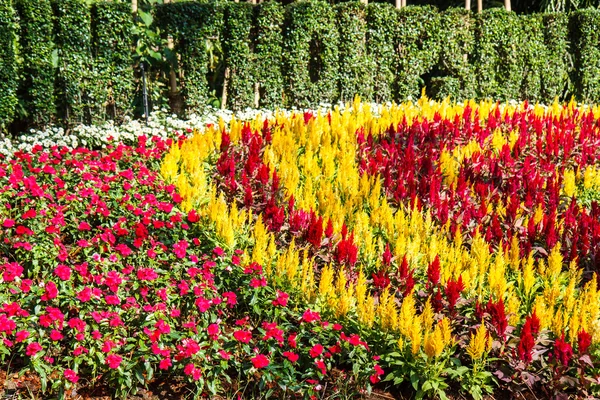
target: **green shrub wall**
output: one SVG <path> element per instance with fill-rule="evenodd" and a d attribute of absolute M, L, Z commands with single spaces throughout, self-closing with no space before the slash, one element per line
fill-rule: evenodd
<path fill-rule="evenodd" d="M 339 47 L 339 99 L 343 101 L 351 101 L 357 95 L 366 100 L 371 100 L 373 96 L 373 60 L 369 55 L 367 49 L 367 14 L 365 5 L 358 2 L 345 2 L 335 6 L 340 38 Z"/>
<path fill-rule="evenodd" d="M 21 78 L 18 91 L 28 120 L 35 126 L 42 126 L 52 121 L 55 111 L 54 91 L 55 77 L 55 69 L 53 63 L 54 55 L 52 10 L 50 0 L 16 0 L 15 5 L 20 21 L 20 55 L 22 59 Z"/>
<path fill-rule="evenodd" d="M 254 82 L 253 78 L 255 74 L 253 50 L 253 42 L 251 36 L 251 30 L 253 25 L 254 7 L 249 3 L 233 3 L 228 6 L 225 11 L 224 30 L 223 38 L 224 42 L 223 48 L 228 77 L 227 94 L 227 107 L 237 109 L 241 109 L 253 106 L 255 97 Z"/>
<path fill-rule="evenodd" d="M 93 112 L 94 118 L 120 120 L 130 111 L 134 92 L 134 78 L 132 56 L 132 50 L 133 38 L 132 33 L 133 23 L 130 3 L 110 2 L 97 2 L 92 9 L 92 40 L 94 59 L 94 91 L 91 95 L 91 100 L 97 109 Z"/>
<path fill-rule="evenodd" d="M 540 73 L 542 82 L 541 87 L 541 96 L 542 101 L 549 102 L 555 98 L 562 98 L 568 89 L 569 83 L 569 76 L 571 63 L 570 59 L 568 15 L 559 13 L 543 14 L 544 32 L 544 42 L 546 49 L 546 59 L 540 68 Z"/>
<path fill-rule="evenodd" d="M 393 101 L 394 97 L 393 91 L 397 65 L 396 58 L 396 37 L 398 21 L 398 13 L 396 9 L 389 4 L 383 3 L 372 3 L 367 6 L 366 14 L 367 24 L 367 41 L 366 41 L 368 57 L 372 62 L 372 97 L 374 101 L 381 102 Z"/>
<path fill-rule="evenodd" d="M 55 40 L 57 48 L 58 62 L 58 67 L 56 83 L 56 102 L 58 115 L 65 124 L 75 124 L 89 122 L 91 118 L 88 107 L 90 107 L 88 94 L 90 86 L 96 83 L 89 80 L 92 66 L 91 37 L 91 13 L 86 0 L 53 0 L 52 5 L 54 10 L 55 24 Z"/>
<path fill-rule="evenodd" d="M 184 2 L 168 4 L 157 7 L 155 15 L 158 25 L 165 34 L 172 34 L 176 42 L 175 50 L 180 54 L 180 64 L 181 90 L 188 109 L 201 110 L 205 108 L 208 103 L 216 98 L 217 85 L 222 84 L 222 79 L 218 82 L 210 81 L 208 76 L 211 69 L 218 68 L 215 64 L 222 55 L 221 39 L 224 21 L 224 6 L 216 3 L 205 3 Z M 224 75 L 224 69 L 219 71 Z"/>
<path fill-rule="evenodd" d="M 324 1 L 302 0 L 287 5 L 271 0 L 258 5 L 229 2 L 181 2 L 159 5 L 154 8 L 154 26 L 164 36 L 174 37 L 178 86 L 188 111 L 200 111 L 210 104 L 235 109 L 250 107 L 309 107 L 324 103 L 352 100 L 355 95 L 379 102 L 417 99 L 424 88 L 429 96 L 439 99 L 449 97 L 456 100 L 490 98 L 499 100 L 520 99 L 550 103 L 556 97 L 566 101 L 573 95 L 577 100 L 590 103 L 600 102 L 600 11 L 593 9 L 578 11 L 569 15 L 559 13 L 520 15 L 496 8 L 477 14 L 458 8 L 441 11 L 429 6 L 413 6 L 397 9 L 388 4 L 349 2 L 332 5 Z M 134 26 L 129 2 L 119 1 L 54 0 L 0 0 L 0 131 L 43 126 L 57 121 L 64 125 L 119 119 L 133 113 L 132 100 L 140 75 L 134 71 Z M 150 75 L 165 87 L 168 72 Z"/>
<path fill-rule="evenodd" d="M 435 68 L 438 76 L 434 77 L 430 83 L 428 93 L 439 100 L 449 97 L 455 100 L 461 100 L 475 97 L 476 82 L 473 64 L 473 58 L 475 46 L 474 27 L 475 21 L 471 13 L 461 8 L 454 8 L 442 13 L 440 21 L 440 50 L 438 62 Z"/>
<path fill-rule="evenodd" d="M 396 89 L 396 99 L 419 98 L 421 90 L 425 85 L 424 75 L 429 73 L 436 64 L 438 60 L 441 45 L 440 36 L 440 14 L 435 7 L 428 6 L 422 7 L 405 7 L 400 9 L 396 35 L 398 52 L 397 57 L 397 69 L 395 85 Z"/>
<path fill-rule="evenodd" d="M 339 33 L 334 10 L 329 4 L 322 1 L 301 0 L 288 5 L 286 12 L 286 28 L 284 36 L 284 47 L 283 68 L 285 85 L 285 105 L 291 106 L 306 107 L 322 103 L 330 103 L 338 100 L 339 59 Z"/>
<path fill-rule="evenodd" d="M 255 59 L 255 78 L 259 86 L 260 99 L 259 106 L 268 108 L 279 107 L 283 105 L 283 92 L 284 84 L 282 68 L 283 38 L 283 29 L 285 14 L 283 6 L 275 1 L 271 0 L 262 3 L 257 6 L 256 18 Z"/>
<path fill-rule="evenodd" d="M 17 33 L 16 18 L 11 0 L 0 0 L 0 133 L 6 130 L 8 125 L 12 120 L 15 113 L 15 109 L 17 102 L 17 88 L 18 84 L 16 64 L 14 44 Z"/>
<path fill-rule="evenodd" d="M 595 9 L 588 9 L 575 12 L 571 16 L 571 42 L 573 47 L 574 65 L 574 69 L 572 75 L 572 80 L 574 87 L 574 93 L 577 98 L 585 102 L 596 102 L 600 101 L 600 11 Z"/>

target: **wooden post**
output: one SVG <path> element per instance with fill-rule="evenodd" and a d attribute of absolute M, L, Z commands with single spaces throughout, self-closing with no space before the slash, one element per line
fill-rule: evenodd
<path fill-rule="evenodd" d="M 402 0 L 402 7 L 406 7 L 407 5 L 407 0 Z"/>
<path fill-rule="evenodd" d="M 483 0 L 477 0 L 477 12 L 480 13 L 482 12 L 483 8 Z"/>
<path fill-rule="evenodd" d="M 465 0 L 465 9 L 467 10 L 471 10 L 471 0 Z"/>
<path fill-rule="evenodd" d="M 504 1 L 505 9 L 510 12 L 511 10 L 511 2 L 510 0 L 506 0 Z"/>
<path fill-rule="evenodd" d="M 131 6 L 132 8 L 132 12 L 133 14 L 137 13 L 138 7 L 138 1 L 136 0 L 132 0 Z"/>
<path fill-rule="evenodd" d="M 397 8 L 401 8 L 402 6 L 402 0 L 395 0 L 395 7 Z"/>
<path fill-rule="evenodd" d="M 368 0 L 360 0 L 361 2 L 362 3 L 366 5 L 368 4 Z"/>
<path fill-rule="evenodd" d="M 230 75 L 230 71 L 229 67 L 226 67 L 225 72 L 223 87 L 222 97 L 221 100 L 221 108 L 222 110 L 226 109 L 227 98 L 227 94 L 229 83 Z"/>

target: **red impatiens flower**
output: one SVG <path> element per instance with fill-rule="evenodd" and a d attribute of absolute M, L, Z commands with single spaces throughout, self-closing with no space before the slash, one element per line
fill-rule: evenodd
<path fill-rule="evenodd" d="M 63 374 L 65 378 L 69 381 L 73 383 L 77 383 L 79 379 L 79 377 L 76 372 L 70 369 L 66 369 Z"/>
<path fill-rule="evenodd" d="M 258 369 L 264 368 L 268 366 L 270 361 L 269 360 L 265 355 L 261 354 L 257 354 L 256 356 L 251 359 L 251 361 L 254 367 Z"/>
<path fill-rule="evenodd" d="M 294 363 L 299 359 L 299 355 L 295 353 L 290 351 L 286 351 L 281 354 L 291 362 Z"/>
<path fill-rule="evenodd" d="M 322 345 L 320 344 L 315 344 L 309 351 L 309 355 L 313 358 L 315 358 L 319 356 L 323 353 L 324 349 Z"/>
<path fill-rule="evenodd" d="M 216 340 L 218 337 L 220 331 L 219 326 L 218 324 L 212 323 L 214 324 L 210 324 L 207 329 L 207 332 L 209 336 L 212 340 Z"/>
<path fill-rule="evenodd" d="M 111 354 L 106 357 L 106 364 L 112 369 L 116 369 L 120 366 L 122 361 L 122 357 L 116 354 Z"/>
<path fill-rule="evenodd" d="M 48 301 L 53 299 L 57 297 L 58 295 L 58 289 L 55 283 L 51 281 L 48 281 L 45 285 L 45 291 L 41 298 L 42 301 Z"/>
<path fill-rule="evenodd" d="M 64 281 L 68 281 L 70 279 L 72 270 L 67 266 L 62 264 L 59 264 L 54 270 L 54 274 L 60 279 Z"/>
<path fill-rule="evenodd" d="M 317 312 L 312 311 L 309 309 L 305 311 L 302 317 L 302 321 L 305 322 L 309 323 L 320 320 L 320 314 Z"/>
<path fill-rule="evenodd" d="M 43 349 L 40 343 L 36 342 L 32 342 L 34 343 L 30 343 L 26 348 L 26 355 L 32 357 L 36 354 Z"/>
<path fill-rule="evenodd" d="M 287 306 L 287 301 L 288 303 L 289 296 L 287 293 L 277 290 L 277 298 L 271 302 L 275 306 L 279 306 L 283 307 Z"/>

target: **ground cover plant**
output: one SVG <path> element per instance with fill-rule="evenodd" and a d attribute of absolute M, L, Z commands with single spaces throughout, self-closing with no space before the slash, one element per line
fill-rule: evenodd
<path fill-rule="evenodd" d="M 555 103 L 548 107 L 517 104 L 432 102 L 423 97 L 419 102 L 385 107 L 360 103 L 324 111 L 288 112 L 210 123 L 203 129 L 171 132 L 166 136 L 111 144 L 100 150 L 35 146 L 0 162 L 0 284 L 1 354 L 4 370 L 40 379 L 39 391 L 73 397 L 95 386 L 109 385 L 123 398 L 157 381 L 184 378 L 191 397 L 357 398 L 374 388 L 420 397 L 473 396 L 598 396 L 600 389 L 599 353 L 600 329 L 598 270 L 600 173 L 597 169 L 600 108 Z"/>

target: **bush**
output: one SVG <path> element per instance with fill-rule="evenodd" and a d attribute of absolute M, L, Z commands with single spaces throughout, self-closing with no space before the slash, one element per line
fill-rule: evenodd
<path fill-rule="evenodd" d="M 340 36 L 339 49 L 340 60 L 339 69 L 339 87 L 340 99 L 343 101 L 351 101 L 355 95 L 359 95 L 363 98 L 369 100 L 373 98 L 373 60 L 369 55 L 367 49 L 367 21 L 366 8 L 362 3 L 354 2 L 347 2 L 336 5 L 335 9 L 337 13 L 337 24 Z"/>
<path fill-rule="evenodd" d="M 158 25 L 164 34 L 172 34 L 176 43 L 175 50 L 179 52 L 181 59 L 182 93 L 188 110 L 202 111 L 209 102 L 213 104 L 218 103 L 216 96 L 220 93 L 224 71 L 220 69 L 221 65 L 221 34 L 223 26 L 224 12 L 223 6 L 215 3 L 200 3 L 185 2 L 168 4 L 157 7 L 155 15 Z M 216 73 L 212 77 L 208 76 L 210 72 Z"/>
<path fill-rule="evenodd" d="M 57 96 L 56 101 L 59 116 L 66 125 L 75 125 L 86 122 L 90 119 L 89 114 L 86 118 L 86 104 L 89 100 L 88 93 L 90 82 L 88 81 L 91 69 L 91 16 L 90 9 L 85 0 L 52 0 L 55 17 L 55 35 L 58 54 L 58 65 L 56 85 L 57 89 Z"/>
<path fill-rule="evenodd" d="M 56 56 L 52 39 L 53 26 L 52 21 L 52 12 L 50 0 L 40 0 L 36 1 L 24 0 L 16 0 L 15 5 L 20 18 L 20 55 L 22 59 L 21 77 L 18 94 L 23 103 L 29 123 L 35 126 L 41 126 L 51 121 L 55 114 L 54 90 L 55 70 L 53 63 Z"/>
<path fill-rule="evenodd" d="M 548 102 L 557 97 L 562 98 L 570 85 L 569 78 L 571 59 L 569 52 L 569 39 L 568 16 L 567 14 L 552 13 L 543 15 L 544 31 L 544 43 L 546 47 L 547 57 L 544 63 L 540 64 L 542 81 L 541 88 L 541 98 Z"/>
<path fill-rule="evenodd" d="M 520 19 L 516 14 L 507 12 L 503 9 L 489 9 L 476 16 L 476 27 L 475 31 L 476 41 L 476 53 L 474 66 L 478 74 L 477 79 L 479 83 L 477 96 L 481 98 L 504 99 L 515 99 L 519 97 L 523 71 L 520 49 L 523 45 L 522 40 Z"/>
<path fill-rule="evenodd" d="M 229 79 L 227 90 L 227 107 L 236 110 L 254 106 L 254 75 L 255 70 L 254 65 L 253 44 L 251 36 L 251 32 L 253 25 L 253 16 L 254 6 L 249 3 L 229 3 L 225 9 L 225 13 L 223 45 L 225 64 L 228 69 L 229 76 L 224 79 Z"/>
<path fill-rule="evenodd" d="M 259 85 L 260 98 L 259 103 L 260 107 L 266 107 L 271 108 L 283 105 L 283 77 L 282 70 L 283 36 L 284 10 L 281 4 L 275 1 L 267 1 L 262 3 L 257 7 L 256 26 L 256 39 L 255 44 L 256 60 L 255 77 Z"/>
<path fill-rule="evenodd" d="M 93 48 L 95 75 L 95 89 L 91 101 L 97 107 L 102 106 L 93 115 L 111 119 L 121 120 L 131 109 L 134 91 L 134 77 L 132 55 L 132 33 L 133 23 L 130 4 L 114 2 L 100 2 L 95 4 L 92 10 L 92 26 Z"/>
<path fill-rule="evenodd" d="M 442 99 L 448 97 L 455 99 L 467 99 L 475 97 L 476 73 L 472 65 L 475 44 L 474 31 L 474 21 L 472 13 L 460 8 L 454 8 L 442 13 L 440 24 L 440 38 L 441 42 L 439 59 L 436 69 L 442 77 L 432 79 L 430 83 L 430 94 L 434 97 Z"/>
<path fill-rule="evenodd" d="M 368 58 L 373 62 L 372 81 L 373 100 L 380 102 L 393 101 L 393 90 L 397 64 L 396 59 L 395 38 L 398 21 L 398 15 L 396 10 L 392 5 L 383 3 L 372 3 L 367 6 L 367 48 Z"/>
<path fill-rule="evenodd" d="M 428 6 L 421 7 L 406 7 L 399 10 L 399 20 L 397 33 L 398 65 L 395 84 L 396 88 L 396 99 L 400 101 L 410 97 L 414 99 L 420 96 L 421 88 L 425 87 L 427 83 L 424 75 L 430 73 L 438 60 L 440 49 L 440 14 L 436 8 Z"/>
<path fill-rule="evenodd" d="M 520 94 L 519 98 L 537 101 L 541 99 L 542 71 L 543 66 L 547 63 L 549 54 L 545 45 L 543 17 L 539 14 L 533 15 L 520 16 L 521 28 L 521 43 L 518 48 L 521 53 L 519 61 L 522 69 L 522 79 Z"/>
<path fill-rule="evenodd" d="M 575 67 L 572 74 L 572 81 L 574 85 L 574 91 L 575 95 L 580 101 L 589 102 L 596 102 L 600 101 L 600 11 L 593 9 L 587 9 L 573 13 L 570 20 L 574 62 Z"/>
<path fill-rule="evenodd" d="M 15 55 L 14 43 L 16 35 L 16 17 L 11 0 L 0 0 L 0 132 L 4 131 L 13 118 L 17 101 L 16 93 L 18 84 Z"/>
<path fill-rule="evenodd" d="M 339 55 L 339 36 L 335 21 L 335 15 L 331 6 L 322 1 L 298 1 L 287 6 L 286 15 L 283 67 L 286 84 L 285 91 L 286 98 L 285 104 L 301 107 L 306 107 L 324 102 L 334 102 L 338 99 Z"/>

